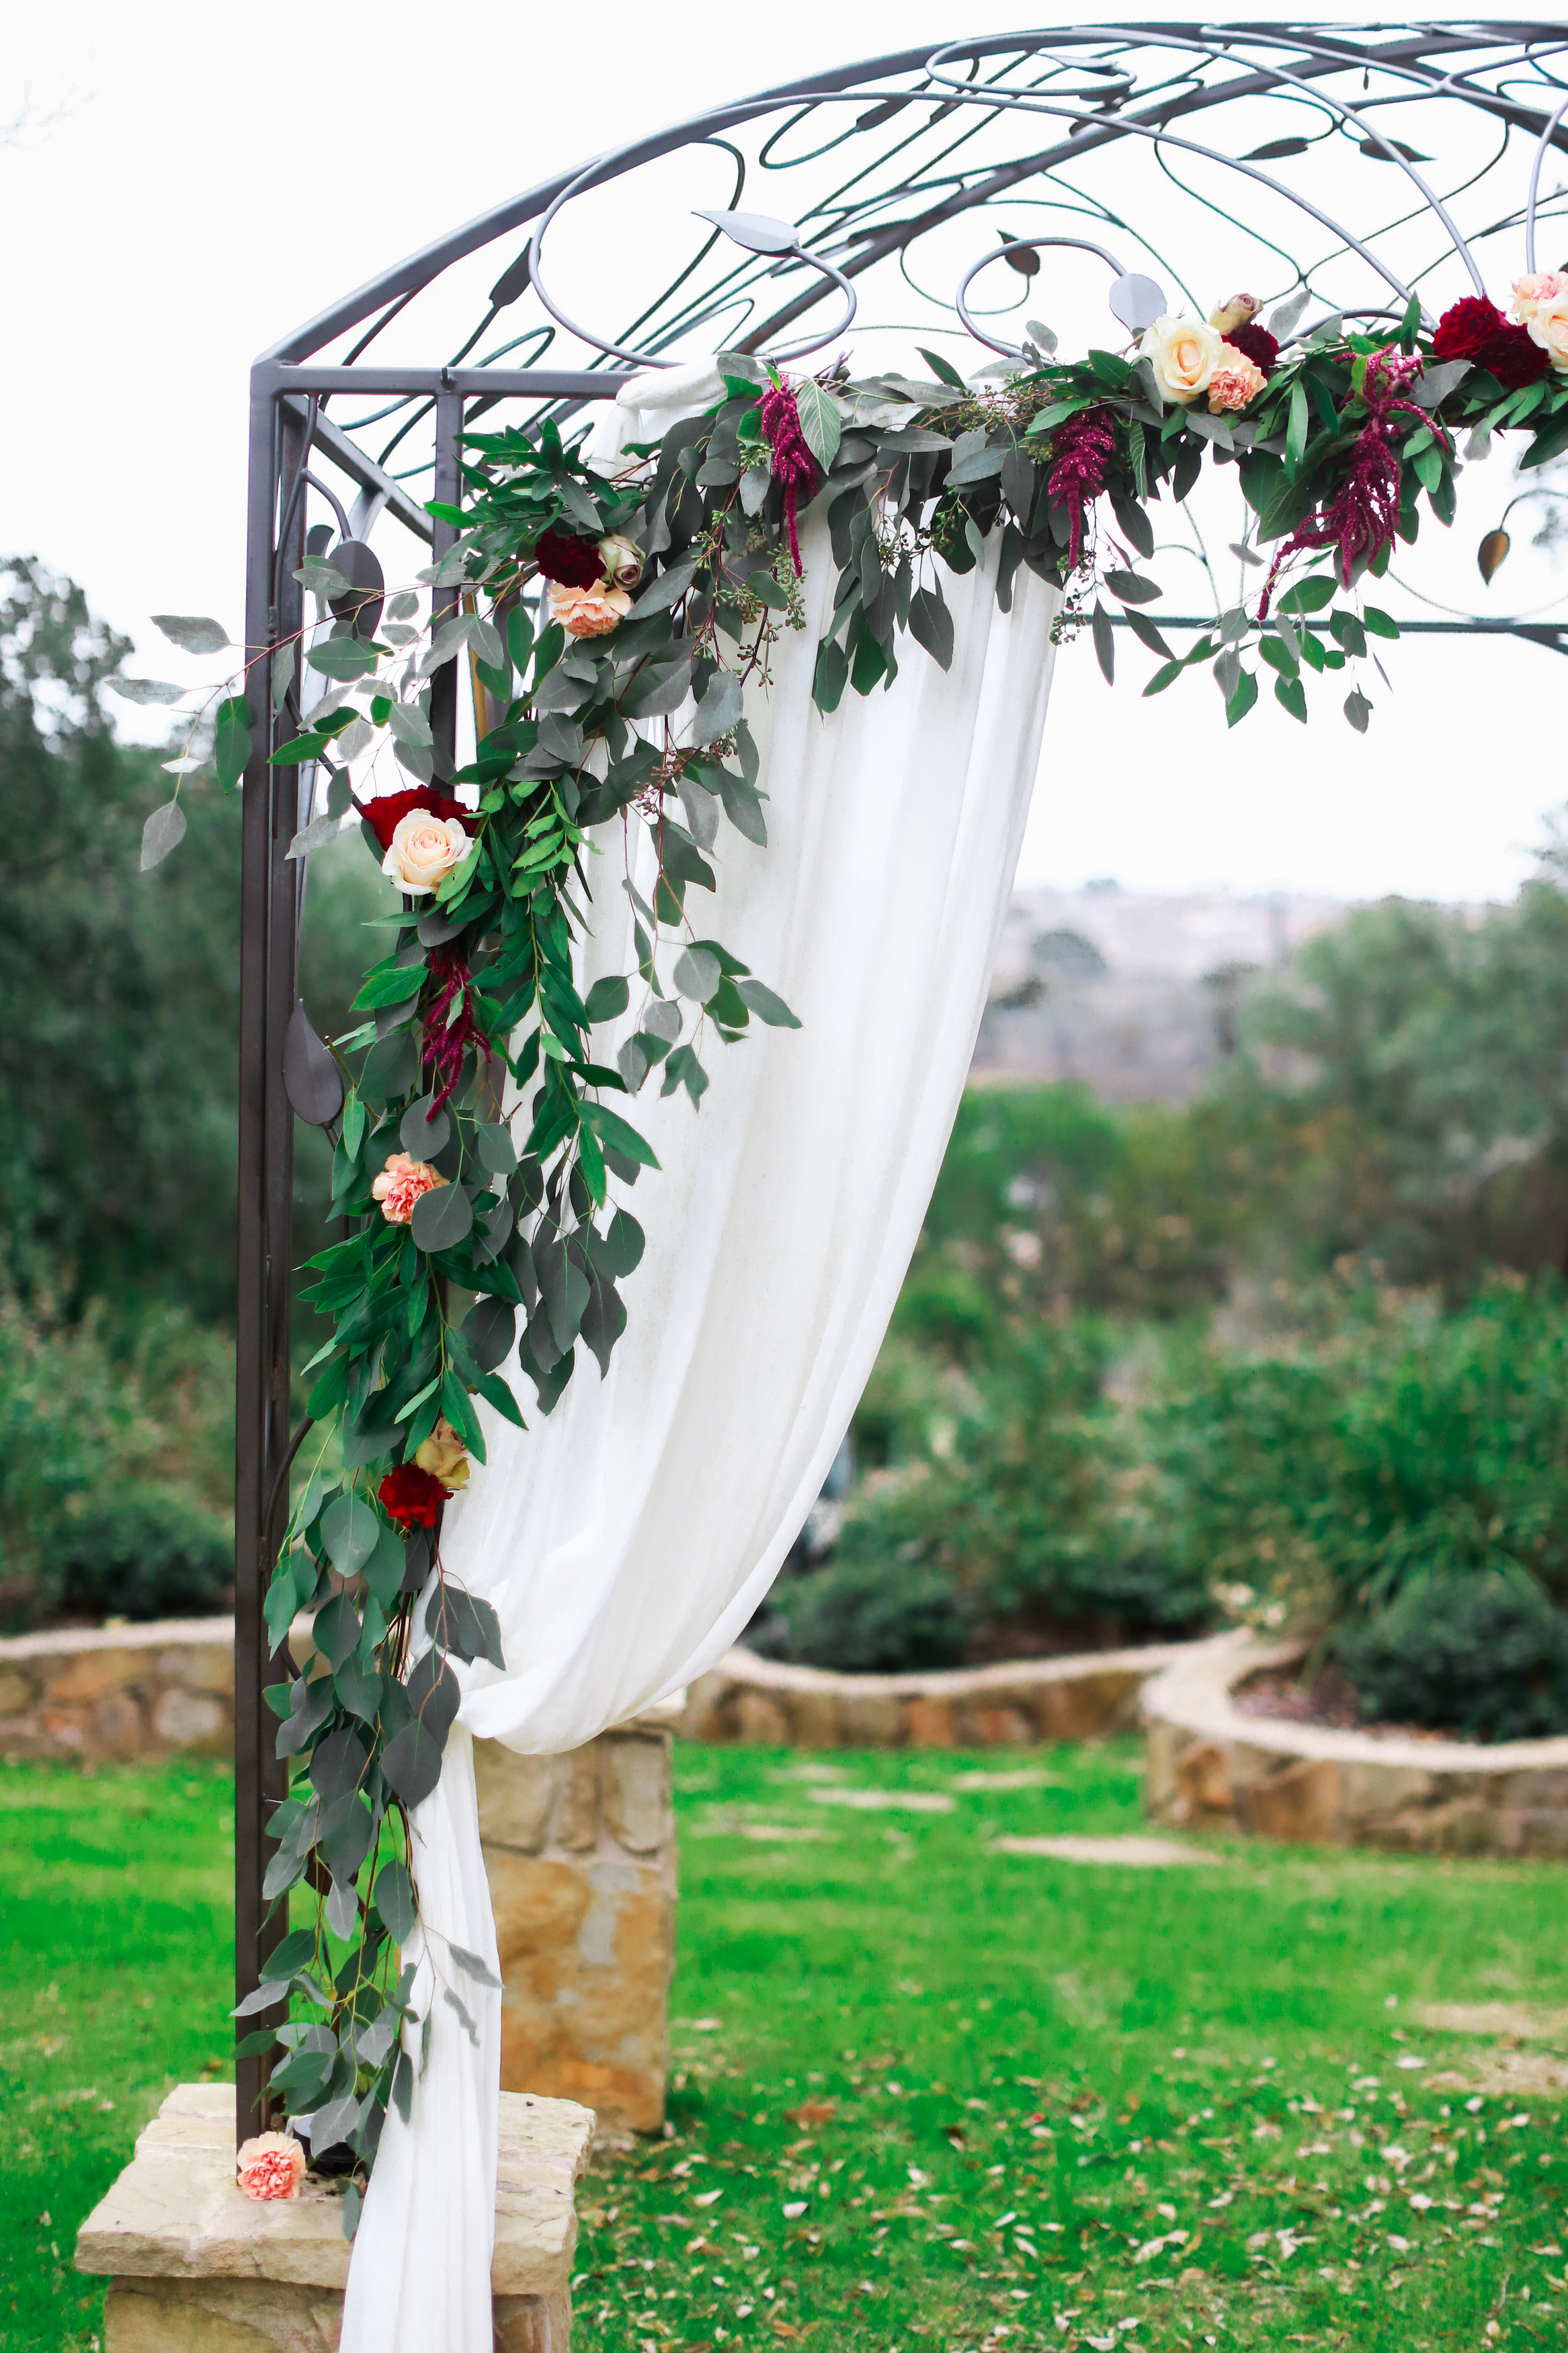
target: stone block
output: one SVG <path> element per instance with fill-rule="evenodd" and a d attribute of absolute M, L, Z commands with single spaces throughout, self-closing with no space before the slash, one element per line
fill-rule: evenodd
<path fill-rule="evenodd" d="M 600 1741 L 605 1828 L 619 1845 L 637 1854 L 657 1853 L 673 1836 L 670 1772 L 670 1744 L 667 1738 L 610 1734 Z"/>
<path fill-rule="evenodd" d="M 162 1693 L 153 1708 L 153 1729 L 159 1743 L 175 1751 L 217 1753 L 233 1745 L 230 1716 L 219 1699 L 208 1693 L 169 1687 Z"/>
<path fill-rule="evenodd" d="M 31 1707 L 35 1695 L 35 1687 L 32 1680 L 21 1672 L 7 1669 L 0 1669 L 0 1719 L 18 1716 Z"/>
<path fill-rule="evenodd" d="M 945 1696 L 926 1695 L 909 1698 L 904 1708 L 907 1738 L 911 1746 L 923 1748 L 950 1748 L 957 1746 L 957 1727 L 952 1702 Z"/>
<path fill-rule="evenodd" d="M 742 1689 L 738 1695 L 735 1710 L 738 1739 L 743 1744 L 763 1746 L 785 1746 L 791 1743 L 791 1727 L 789 1718 L 782 1705 L 770 1695 L 755 1689 Z"/>
<path fill-rule="evenodd" d="M 839 1745 L 839 1711 L 837 1696 L 831 1689 L 805 1689 L 791 1694 L 791 1734 L 795 1746 L 809 1748 L 831 1748 Z"/>
<path fill-rule="evenodd" d="M 1235 1789 L 1235 1811 L 1241 1827 L 1255 1835 L 1282 1841 L 1316 1844 L 1330 1843 L 1342 1834 L 1340 1812 L 1340 1767 L 1334 1761 L 1319 1759 L 1291 1763 L 1265 1778 L 1247 1780 Z"/>
<path fill-rule="evenodd" d="M 90 1715 L 87 1708 L 46 1704 L 38 1709 L 37 1719 L 47 1743 L 68 1754 L 85 1754 L 89 1746 Z"/>
<path fill-rule="evenodd" d="M 994 1703 L 962 1706 L 959 1714 L 960 1736 L 965 1745 L 985 1747 L 1018 1746 L 1030 1744 L 1035 1729 L 1028 1716 L 1017 1706 Z"/>
<path fill-rule="evenodd" d="M 137 2143 L 134 2158 L 82 2227 L 77 2244 L 78 2269 L 110 2275 L 103 2353 L 335 2353 L 350 2252 L 342 2235 L 340 2191 L 311 2179 L 297 2200 L 263 2203 L 246 2199 L 233 2181 L 234 2092 L 231 2084 L 178 2086 Z M 570 2353 L 570 2270 L 576 2235 L 574 2188 L 585 2165 L 594 2128 L 593 2115 L 575 2104 L 504 2093 L 500 2098 L 495 2253 L 491 2275 L 497 2353 Z"/>
<path fill-rule="evenodd" d="M 527 2083 L 552 2095 L 593 2105 L 608 2126 L 656 2132 L 662 2123 L 668 2062 L 668 2000 L 673 1958 L 674 1892 L 672 1862 L 557 1855 L 536 1858 L 499 1851 L 487 1855 L 502 1981 L 502 2084 Z"/>
<path fill-rule="evenodd" d="M 1131 1720 L 1142 1675 L 1130 1671 L 1105 1670 L 1081 1673 L 1038 1684 L 1033 1695 L 1033 1713 L 1041 1736 L 1048 1742 L 1073 1742 L 1103 1737 Z"/>
<path fill-rule="evenodd" d="M 545 1842 L 553 1792 L 555 1758 L 518 1755 L 494 1740 L 477 1740 L 474 1745 L 479 1828 L 485 1846 L 503 1847 L 531 1854 L 541 1851 Z"/>
<path fill-rule="evenodd" d="M 1519 1837 L 1519 1852 L 1531 1856 L 1568 1856 L 1568 1810 L 1559 1807 L 1522 1807 L 1516 1817 Z"/>
<path fill-rule="evenodd" d="M 1381 1761 L 1345 1758 L 1340 1764 L 1342 1807 L 1349 1836 L 1355 1836 L 1357 1825 L 1374 1818 L 1386 1818 L 1424 1805 L 1432 1799 L 1435 1786 L 1433 1775 L 1421 1769 Z"/>
<path fill-rule="evenodd" d="M 734 1686 L 730 1676 L 716 1668 L 697 1678 L 689 1688 L 682 1730 L 683 1736 L 707 1743 L 726 1743 L 735 1739 Z"/>
<path fill-rule="evenodd" d="M 110 1692 L 92 1707 L 90 1746 L 95 1755 L 120 1759 L 131 1759 L 140 1755 L 145 1744 L 145 1728 L 142 1708 L 131 1691 Z"/>
<path fill-rule="evenodd" d="M 842 1744 L 850 1746 L 901 1746 L 906 1730 L 903 1703 L 893 1694 L 850 1687 L 841 1692 L 839 1708 Z"/>
<path fill-rule="evenodd" d="M 579 1749 L 552 1758 L 552 1799 L 548 1838 L 549 1844 L 584 1852 L 595 1846 L 598 1832 L 598 1759 L 595 1744 L 591 1743 Z"/>
<path fill-rule="evenodd" d="M 1146 1727 L 1144 1799 L 1145 1810 L 1153 1820 L 1170 1820 L 1178 1793 L 1177 1761 L 1183 1737 L 1174 1726 L 1160 1718 L 1151 1718 Z"/>
<path fill-rule="evenodd" d="M 91 1704 L 145 1677 L 149 1662 L 145 1651 L 119 1647 L 87 1650 L 43 1660 L 45 1696 L 50 1704 Z"/>
<path fill-rule="evenodd" d="M 1220 1744 L 1198 1740 L 1180 1754 L 1175 1767 L 1176 1795 L 1173 1818 L 1183 1822 L 1218 1822 L 1234 1819 L 1228 1749 Z"/>
<path fill-rule="evenodd" d="M 156 1670 L 162 1682 L 178 1683 L 185 1689 L 232 1697 L 235 1681 L 233 1641 L 193 1642 L 159 1652 Z"/>

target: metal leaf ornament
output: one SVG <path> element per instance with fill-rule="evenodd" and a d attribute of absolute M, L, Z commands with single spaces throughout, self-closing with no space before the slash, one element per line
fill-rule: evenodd
<path fill-rule="evenodd" d="M 1481 540 L 1478 552 L 1478 564 L 1483 581 L 1489 584 L 1509 554 L 1511 543 L 1510 535 L 1504 529 L 1497 528 L 1488 533 Z"/>
<path fill-rule="evenodd" d="M 1131 334 L 1142 333 L 1165 313 L 1167 307 L 1164 292 L 1157 281 L 1139 273 L 1125 273 L 1116 280 L 1110 292 L 1109 304 L 1113 314 Z"/>
<path fill-rule="evenodd" d="M 695 216 L 710 221 L 743 249 L 761 254 L 784 255 L 798 249 L 798 230 L 792 225 L 770 216 L 743 212 L 719 209 L 696 211 Z"/>
<path fill-rule="evenodd" d="M 302 1003 L 298 1001 L 284 1038 L 283 1071 L 285 1091 L 295 1113 L 309 1124 L 323 1127 L 341 1112 L 344 1099 L 343 1080 L 339 1066 L 310 1022 Z"/>

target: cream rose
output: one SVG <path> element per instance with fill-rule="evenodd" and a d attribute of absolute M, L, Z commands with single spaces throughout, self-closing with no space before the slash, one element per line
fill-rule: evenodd
<path fill-rule="evenodd" d="M 433 1432 L 417 1449 L 414 1459 L 417 1466 L 437 1479 L 450 1492 L 466 1488 L 468 1476 L 468 1457 L 466 1448 L 444 1416 L 438 1420 Z"/>
<path fill-rule="evenodd" d="M 1222 337 L 1230 335 L 1236 329 L 1251 322 L 1262 306 L 1258 297 L 1248 293 L 1237 293 L 1210 315 L 1209 322 Z"/>
<path fill-rule="evenodd" d="M 1511 308 L 1515 321 L 1528 326 L 1542 310 L 1550 308 L 1568 291 L 1568 273 L 1548 271 L 1525 275 L 1513 281 Z"/>
<path fill-rule="evenodd" d="M 632 590 L 640 583 L 644 567 L 644 554 L 633 542 L 623 534 L 617 533 L 603 538 L 597 545 L 604 569 L 604 580 L 613 588 Z"/>
<path fill-rule="evenodd" d="M 599 583 L 585 589 L 552 582 L 551 586 L 552 617 L 561 623 L 568 635 L 577 638 L 592 638 L 611 633 L 630 609 L 632 599 L 626 591 Z"/>
<path fill-rule="evenodd" d="M 459 864 L 470 847 L 468 836 L 458 819 L 443 819 L 417 808 L 405 814 L 397 823 L 383 861 L 382 871 L 411 895 L 427 895 L 444 877 Z"/>
<path fill-rule="evenodd" d="M 1526 322 L 1530 337 L 1546 352 L 1554 371 L 1568 372 L 1568 280 L 1559 280 L 1562 290 L 1549 301 L 1543 298 Z"/>
<path fill-rule="evenodd" d="M 1139 346 L 1140 356 L 1151 359 L 1157 380 L 1167 397 L 1186 406 L 1192 404 L 1206 390 L 1222 347 L 1221 336 L 1205 322 L 1167 315 L 1156 321 L 1145 332 Z"/>
<path fill-rule="evenodd" d="M 1267 380 L 1261 369 L 1247 354 L 1223 340 L 1208 386 L 1208 406 L 1211 413 L 1234 412 L 1244 409 L 1263 389 Z"/>

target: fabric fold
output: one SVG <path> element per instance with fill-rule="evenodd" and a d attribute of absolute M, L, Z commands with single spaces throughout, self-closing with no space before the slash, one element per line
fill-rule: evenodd
<path fill-rule="evenodd" d="M 909 642 L 894 682 L 824 717 L 811 702 L 813 670 L 837 576 L 821 513 L 803 532 L 805 626 L 773 649 L 772 691 L 748 691 L 747 714 L 759 745 L 769 843 L 764 850 L 723 825 L 713 856 L 719 889 L 688 896 L 693 933 L 717 939 L 784 997 L 803 1024 L 698 1047 L 711 1081 L 700 1113 L 649 1078 L 631 1111 L 661 1164 L 618 1197 L 647 1230 L 644 1259 L 623 1286 L 629 1323 L 605 1377 L 583 1359 L 552 1416 L 541 1417 L 514 1361 L 507 1369 L 531 1425 L 520 1432 L 481 1406 L 489 1461 L 448 1511 L 441 1546 L 446 1572 L 497 1608 L 507 1668 L 465 1668 L 463 1710 L 437 1791 L 417 1813 L 419 1896 L 426 1923 L 492 1961 L 495 1950 L 473 1793 L 471 1734 L 538 1754 L 573 1749 L 700 1673 L 744 1630 L 816 1498 L 870 1371 L 921 1229 L 969 1066 L 1037 765 L 1051 672 L 1057 592 L 1020 571 L 1008 615 L 994 601 L 995 543 L 973 573 L 941 575 L 955 627 L 948 672 Z M 476 2010 L 477 2044 L 437 1997 L 428 2058 L 408 2126 L 389 2116 L 355 2248 L 342 2344 L 353 2353 L 489 2353 L 500 2004 L 492 1995 Z M 581 981 L 636 971 L 627 878 L 651 897 L 654 845 L 638 819 L 598 829 Z M 623 425 L 627 438 L 650 438 L 717 396 L 695 375 L 649 389 Z"/>

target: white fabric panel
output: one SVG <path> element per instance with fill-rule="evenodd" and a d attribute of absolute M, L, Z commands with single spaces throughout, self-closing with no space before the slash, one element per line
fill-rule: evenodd
<path fill-rule="evenodd" d="M 942 578 L 956 629 L 949 673 L 906 639 L 898 680 L 825 719 L 810 702 L 815 658 L 836 581 L 823 519 L 802 532 L 806 626 L 775 649 L 772 692 L 749 692 L 770 841 L 759 850 L 723 822 L 714 850 L 718 893 L 687 892 L 693 933 L 719 940 L 785 998 L 805 1026 L 698 1044 L 712 1082 L 698 1113 L 682 1092 L 661 1101 L 657 1071 L 629 1111 L 661 1162 L 623 1197 L 648 1232 L 645 1259 L 623 1286 L 629 1322 L 604 1381 L 585 1351 L 552 1416 L 536 1414 L 531 1384 L 510 1370 L 531 1426 L 521 1433 L 481 1407 L 489 1461 L 447 1512 L 441 1548 L 447 1573 L 497 1607 L 507 1669 L 465 1668 L 461 1726 L 533 1754 L 572 1749 L 702 1672 L 736 1638 L 764 1595 L 821 1484 L 868 1376 L 917 1239 L 966 1075 L 1037 765 L 1048 691 L 1056 593 L 1020 570 L 1010 616 L 996 611 L 994 542 L 984 571 Z M 487 2353 L 500 2027 L 492 1997 L 474 2047 L 449 2010 L 439 2016 L 410 2128 L 389 2116 L 356 2244 L 342 2343 L 356 2353 Z M 424 1918 L 474 1951 L 494 1952 L 468 1741 L 455 1736 L 439 1789 L 416 1815 Z M 652 843 L 638 820 L 601 828 L 583 980 L 636 970 L 626 871 L 652 897 Z M 649 439 L 719 395 L 690 375 L 622 422 L 626 439 Z"/>

